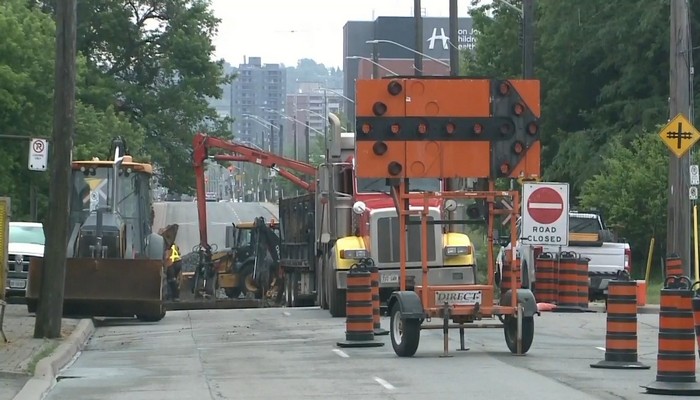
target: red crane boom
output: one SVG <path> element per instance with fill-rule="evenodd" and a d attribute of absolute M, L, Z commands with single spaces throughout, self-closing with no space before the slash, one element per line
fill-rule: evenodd
<path fill-rule="evenodd" d="M 193 140 L 193 161 L 196 183 L 196 199 L 197 203 L 200 241 L 200 246 L 209 257 L 211 252 L 207 236 L 207 225 L 204 170 L 204 161 L 209 158 L 209 149 L 219 149 L 228 151 L 235 154 L 217 154 L 212 156 L 213 160 L 226 161 L 238 161 L 249 162 L 278 171 L 279 174 L 303 189 L 311 192 L 315 191 L 315 182 L 316 168 L 312 165 L 294 160 L 245 145 L 210 136 L 203 133 L 196 133 Z M 308 182 L 292 174 L 290 170 L 312 177 Z"/>

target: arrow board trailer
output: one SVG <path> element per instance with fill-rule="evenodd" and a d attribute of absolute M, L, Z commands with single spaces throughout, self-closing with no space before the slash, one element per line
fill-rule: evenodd
<path fill-rule="evenodd" d="M 523 187 L 522 222 L 520 238 L 524 245 L 546 245 L 569 246 L 569 188 L 567 183 L 551 183 L 541 182 L 539 183 L 525 183 Z"/>

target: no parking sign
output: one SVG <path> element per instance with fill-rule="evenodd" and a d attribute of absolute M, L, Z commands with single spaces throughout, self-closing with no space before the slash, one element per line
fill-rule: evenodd
<path fill-rule="evenodd" d="M 521 239 L 523 244 L 532 245 L 546 245 L 567 246 L 569 242 L 569 189 L 567 183 L 526 183 L 523 187 L 522 216 L 522 226 Z"/>

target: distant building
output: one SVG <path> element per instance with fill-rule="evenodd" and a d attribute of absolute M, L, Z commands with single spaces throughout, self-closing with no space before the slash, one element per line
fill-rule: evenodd
<path fill-rule="evenodd" d="M 266 150 L 270 149 L 275 152 L 279 151 L 278 129 L 274 129 L 274 135 L 270 135 L 270 123 L 278 127 L 283 119 L 280 115 L 283 111 L 286 91 L 286 70 L 284 66 L 279 64 L 263 64 L 260 57 L 250 57 L 232 71 L 238 74 L 229 87 L 224 89 L 222 104 L 227 98 L 229 102 L 229 112 L 224 111 L 224 107 L 215 106 L 221 115 L 232 115 L 235 119 L 232 129 L 235 137 L 241 140 L 251 142 L 262 147 Z"/>
<path fill-rule="evenodd" d="M 372 59 L 373 44 L 365 43 L 370 40 L 385 40 L 394 42 L 415 50 L 414 17 L 379 17 L 374 21 L 348 21 L 343 28 L 343 57 L 344 85 L 343 94 L 350 99 L 355 100 L 355 79 L 372 79 L 373 65 L 369 60 L 348 58 L 354 56 Z M 449 17 L 423 17 L 423 39 L 421 52 L 435 59 L 440 60 L 449 65 Z M 392 43 L 376 43 L 379 64 L 400 75 L 415 75 L 414 60 L 415 53 Z M 452 41 L 461 49 L 473 49 L 475 41 L 471 18 L 459 18 L 458 23 L 459 27 L 457 40 Z M 449 75 L 449 68 L 436 61 L 423 57 L 422 62 L 422 75 Z M 354 102 L 345 101 L 348 116 L 355 116 Z M 377 71 L 380 77 L 393 74 L 378 66 Z M 350 125 L 354 126 L 353 118 L 349 118 Z"/>
<path fill-rule="evenodd" d="M 342 113 L 342 97 L 335 93 L 334 89 L 324 90 L 319 82 L 299 82 L 299 93 L 286 95 L 285 114 L 290 117 L 285 123 L 284 133 L 285 139 L 285 154 L 300 159 L 306 159 L 306 145 L 305 130 L 308 125 L 310 138 L 317 135 L 323 135 L 325 131 L 324 104 L 327 108 L 328 113 Z"/>

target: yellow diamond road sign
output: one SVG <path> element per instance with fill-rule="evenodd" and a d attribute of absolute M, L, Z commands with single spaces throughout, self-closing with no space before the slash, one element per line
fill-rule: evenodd
<path fill-rule="evenodd" d="M 672 152 L 679 158 L 683 156 L 688 150 L 700 140 L 700 132 L 680 113 L 664 127 L 660 130 L 659 135 L 670 150 Z"/>

